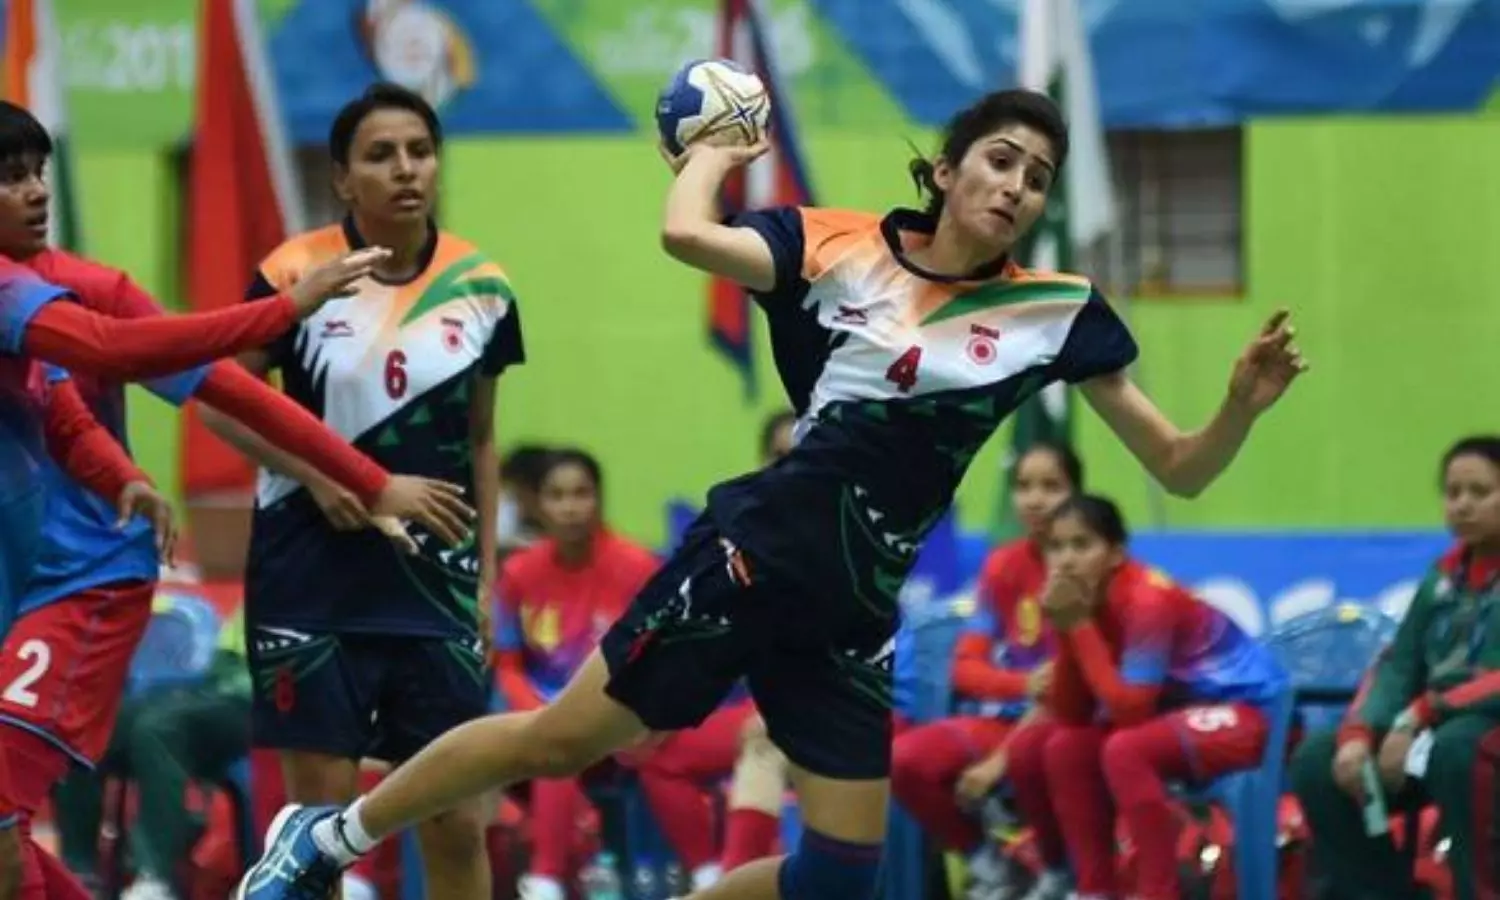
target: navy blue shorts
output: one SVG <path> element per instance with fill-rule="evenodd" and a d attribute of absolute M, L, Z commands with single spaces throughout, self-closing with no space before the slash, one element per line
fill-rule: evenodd
<path fill-rule="evenodd" d="M 815 774 L 842 779 L 880 779 L 889 776 L 895 621 L 844 614 L 858 604 L 826 603 L 765 572 L 725 539 L 705 516 L 688 531 L 682 546 L 638 594 L 627 613 L 607 633 L 601 646 L 611 674 L 606 693 L 632 710 L 651 730 L 666 731 L 696 726 L 712 713 L 740 679 L 745 678 L 772 740 L 793 763 Z"/>
<path fill-rule="evenodd" d="M 373 758 L 400 764 L 447 730 L 489 712 L 492 676 L 478 641 L 446 638 L 324 633 L 260 625 L 247 633 L 248 660 L 252 679 L 252 744 L 257 747 L 318 752 L 351 759 Z"/>

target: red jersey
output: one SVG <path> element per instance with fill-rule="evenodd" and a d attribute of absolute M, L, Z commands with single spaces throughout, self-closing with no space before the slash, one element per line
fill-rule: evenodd
<path fill-rule="evenodd" d="M 1046 566 L 1039 546 L 1027 538 L 999 546 L 987 558 L 978 577 L 978 608 L 957 645 L 954 672 L 954 691 L 968 698 L 985 701 L 985 714 L 1019 715 L 1026 698 L 1027 677 L 1034 668 L 1054 655 L 1055 639 L 1041 612 L 1040 599 L 1046 580 Z"/>
<path fill-rule="evenodd" d="M 559 558 L 553 541 L 547 538 L 513 554 L 505 561 L 496 585 L 495 649 L 500 655 L 501 686 L 512 708 L 527 709 L 548 701 L 559 692 L 660 565 L 653 553 L 606 530 L 599 531 L 589 557 L 582 566 L 566 567 Z"/>

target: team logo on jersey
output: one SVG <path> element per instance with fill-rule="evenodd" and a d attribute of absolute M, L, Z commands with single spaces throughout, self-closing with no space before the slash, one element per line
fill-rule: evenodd
<path fill-rule="evenodd" d="M 868 324 L 868 315 L 865 309 L 840 304 L 834 316 L 834 323 L 841 324 L 864 325 Z"/>
<path fill-rule="evenodd" d="M 1021 599 L 1016 608 L 1015 617 L 1015 643 L 1020 647 L 1030 647 L 1037 644 L 1042 634 L 1042 620 L 1040 606 L 1036 598 L 1028 596 Z"/>
<path fill-rule="evenodd" d="M 354 329 L 347 320 L 337 319 L 331 319 L 324 321 L 321 336 L 324 339 L 339 337 L 353 337 Z"/>
<path fill-rule="evenodd" d="M 457 353 L 462 347 L 464 331 L 464 324 L 462 320 L 448 317 L 441 318 L 443 346 L 450 352 Z"/>
<path fill-rule="evenodd" d="M 990 365 L 997 359 L 997 351 L 995 342 L 1000 336 L 1000 332 L 996 329 L 976 324 L 970 327 L 971 336 L 966 348 L 968 355 L 973 362 L 979 365 Z"/>

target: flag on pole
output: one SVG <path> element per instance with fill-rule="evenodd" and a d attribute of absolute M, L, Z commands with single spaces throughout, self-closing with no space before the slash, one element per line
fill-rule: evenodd
<path fill-rule="evenodd" d="M 188 208 L 185 235 L 187 307 L 196 312 L 238 302 L 260 261 L 291 234 L 301 229 L 301 192 L 275 95 L 272 73 L 260 33 L 256 0 L 201 0 L 195 127 L 189 162 Z M 204 425 L 193 407 L 186 409 L 182 434 L 182 486 L 188 503 L 236 505 L 247 503 L 253 492 L 254 470 L 249 462 L 214 436 Z"/>
<path fill-rule="evenodd" d="M 789 95 L 777 73 L 762 5 L 753 0 L 721 0 L 717 53 L 758 74 L 771 96 L 770 151 L 747 169 L 733 174 L 726 183 L 721 200 L 723 214 L 732 215 L 742 210 L 782 205 L 812 205 L 813 199 L 795 129 Z M 740 286 L 726 279 L 714 278 L 710 283 L 708 303 L 709 330 L 712 344 L 728 357 L 743 376 L 747 397 L 754 396 L 753 335 L 750 298 Z"/>
<path fill-rule="evenodd" d="M 61 42 L 50 0 L 8 0 L 4 23 L 4 99 L 30 110 L 51 135 L 55 149 L 48 170 L 51 198 L 49 214 L 49 241 L 52 245 L 75 251 L 81 249 L 79 222 L 75 201 L 73 172 L 60 60 Z"/>
<path fill-rule="evenodd" d="M 1099 241 L 1114 227 L 1115 206 L 1097 90 L 1088 39 L 1077 0 L 1024 0 L 1021 10 L 1018 79 L 1023 87 L 1047 92 L 1058 104 L 1069 126 L 1070 152 L 1061 179 L 1053 186 L 1045 213 L 1016 250 L 1017 257 L 1030 268 L 1069 272 L 1074 265 L 1074 248 Z M 1014 463 L 1037 441 L 1070 443 L 1072 435 L 1071 399 L 1065 384 L 1050 385 L 1023 403 L 1012 417 L 1012 441 L 1004 463 L 1005 478 L 999 512 L 1000 533 L 1014 535 L 1017 527 L 1008 487 Z"/>

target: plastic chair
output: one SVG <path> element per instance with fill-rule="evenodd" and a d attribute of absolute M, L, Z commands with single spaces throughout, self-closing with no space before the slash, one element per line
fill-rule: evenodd
<path fill-rule="evenodd" d="M 256 829 L 253 812 L 253 796 L 251 790 L 251 768 L 248 755 L 230 765 L 219 780 L 219 786 L 229 797 L 235 809 L 236 835 L 242 859 L 245 865 L 259 857 L 261 850 L 261 836 Z"/>
<path fill-rule="evenodd" d="M 1285 761 L 1291 730 L 1300 703 L 1311 696 L 1338 691 L 1350 697 L 1374 654 L 1394 630 L 1388 617 L 1373 608 L 1344 604 L 1302 615 L 1283 624 L 1267 638 L 1265 643 L 1288 673 L 1288 683 L 1266 708 L 1271 727 L 1263 761 L 1257 769 L 1225 776 L 1193 796 L 1221 804 L 1234 825 L 1237 896 L 1241 900 L 1274 900 L 1277 894 L 1278 867 L 1277 850 L 1279 801 L 1285 786 Z"/>
<path fill-rule="evenodd" d="M 951 706 L 951 675 L 953 651 L 973 603 L 966 597 L 936 603 L 908 614 L 905 634 L 898 637 L 898 642 L 910 641 L 896 652 L 909 652 L 914 656 L 913 667 L 917 674 L 916 693 L 912 706 L 912 717 L 918 723 L 932 721 L 948 714 Z M 916 822 L 896 803 L 890 806 L 882 869 L 882 896 L 899 900 L 926 896 L 928 851 L 926 837 Z"/>
<path fill-rule="evenodd" d="M 176 591 L 161 591 L 154 597 L 152 616 L 133 657 L 127 679 L 127 691 L 133 694 L 152 689 L 191 685 L 202 679 L 208 671 L 217 650 L 221 621 L 217 611 L 207 600 L 192 594 Z"/>

